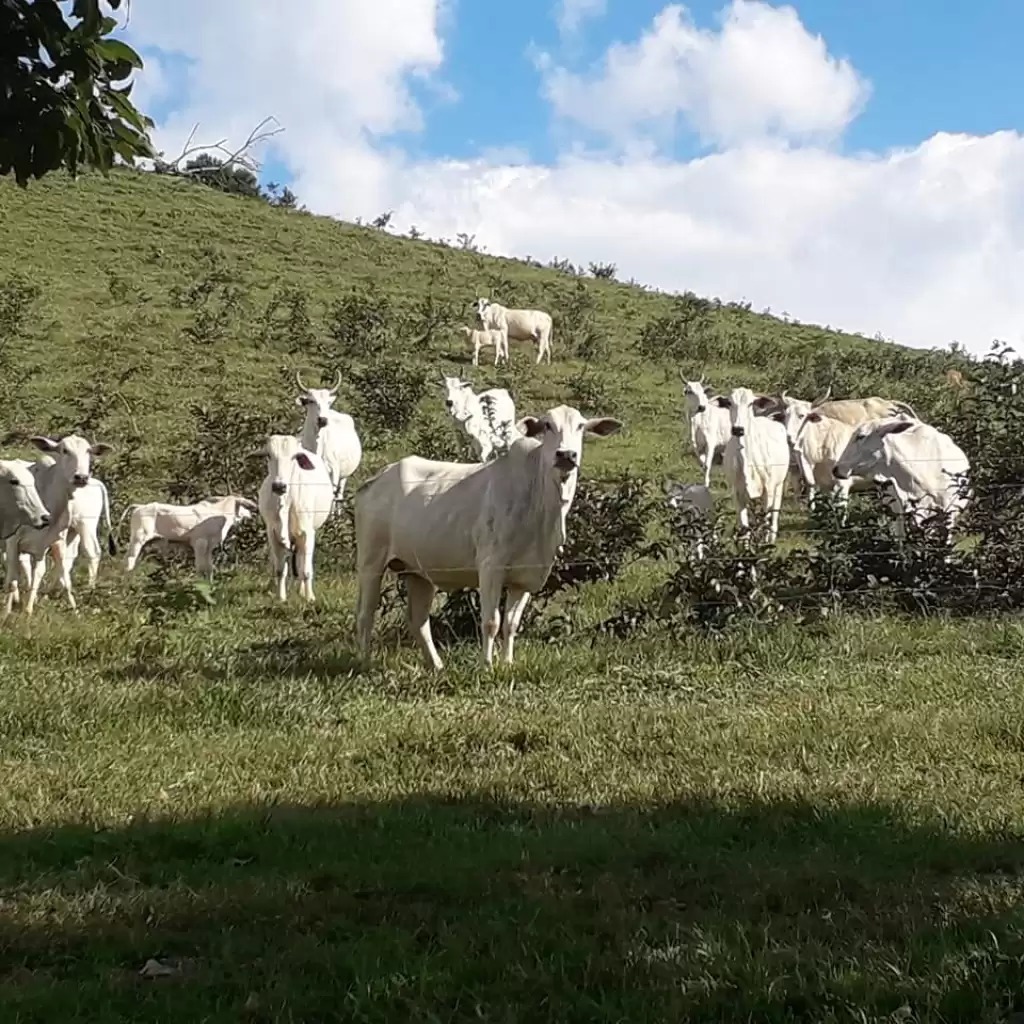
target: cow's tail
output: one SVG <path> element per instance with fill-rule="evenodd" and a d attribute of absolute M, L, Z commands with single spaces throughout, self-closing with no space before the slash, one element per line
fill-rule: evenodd
<path fill-rule="evenodd" d="M 109 514 L 109 503 L 106 503 L 108 511 L 107 517 L 108 539 L 108 549 L 113 557 L 117 551 L 117 543 L 114 535 L 114 531 L 110 529 Z M 131 504 L 125 508 L 117 522 L 117 530 L 119 533 L 126 517 L 130 515 L 138 506 L 137 504 Z"/>
<path fill-rule="evenodd" d="M 107 532 L 107 540 L 108 552 L 112 557 L 116 555 L 118 551 L 117 541 L 113 530 L 111 526 L 110 513 L 110 506 L 108 489 L 102 481 L 98 481 L 102 490 L 102 511 Z"/>
<path fill-rule="evenodd" d="M 293 579 L 298 579 L 298 568 L 297 547 L 293 542 L 290 548 L 290 560 L 291 574 Z"/>

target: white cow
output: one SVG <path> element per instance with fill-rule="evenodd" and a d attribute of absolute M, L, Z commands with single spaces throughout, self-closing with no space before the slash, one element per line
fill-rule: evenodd
<path fill-rule="evenodd" d="M 507 357 L 509 339 L 521 341 L 534 341 L 537 345 L 537 364 L 546 356 L 551 363 L 551 341 L 553 322 L 551 315 L 545 311 L 526 309 L 511 309 L 482 297 L 476 300 L 476 309 L 482 328 L 501 331 L 503 338 L 503 347 Z"/>
<path fill-rule="evenodd" d="M 496 367 L 501 359 L 508 363 L 507 339 L 500 329 L 478 329 L 462 326 L 461 329 L 473 346 L 473 357 L 472 361 L 474 366 L 479 366 L 479 356 L 481 349 L 492 346 L 496 349 L 494 363 Z"/>
<path fill-rule="evenodd" d="M 456 377 L 443 377 L 441 384 L 446 393 L 445 405 L 448 413 L 470 439 L 474 451 L 481 462 L 487 462 L 495 453 L 500 454 L 506 451 L 519 434 L 515 422 L 515 404 L 509 392 L 503 388 L 494 388 L 475 393 L 471 384 Z"/>
<path fill-rule="evenodd" d="M 666 481 L 664 487 L 668 507 L 681 512 L 690 523 L 708 521 L 714 509 L 714 500 L 709 488 L 703 484 Z M 703 539 L 698 539 L 694 549 L 698 560 L 703 560 L 705 552 L 705 545 Z"/>
<path fill-rule="evenodd" d="M 73 433 L 57 441 L 44 436 L 33 436 L 30 440 L 39 450 L 55 454 L 55 459 L 30 464 L 38 492 L 50 515 L 50 523 L 44 528 L 38 530 L 23 526 L 6 540 L 6 590 L 5 615 L 9 615 L 15 604 L 20 602 L 18 575 L 19 568 L 29 592 L 25 610 L 26 616 L 33 613 L 45 571 L 45 556 L 49 550 L 57 565 L 61 585 L 73 610 L 78 610 L 72 590 L 67 550 L 64 540 L 70 521 L 69 505 L 75 490 L 86 487 L 91 477 L 91 460 L 114 450 L 106 443 L 89 444 L 86 439 Z"/>
<path fill-rule="evenodd" d="M 818 490 L 835 493 L 845 514 L 851 491 L 873 490 L 875 485 L 872 480 L 853 476 L 840 480 L 834 477 L 832 470 L 856 429 L 856 425 L 825 415 L 818 409 L 811 410 L 809 402 L 784 397 L 786 404 L 784 411 L 772 413 L 772 418 L 784 426 L 790 446 L 808 489 L 810 507 L 814 507 Z"/>
<path fill-rule="evenodd" d="M 37 490 L 35 477 L 25 465 L 23 460 L 0 460 L 0 540 L 4 541 L 22 527 L 37 529 L 45 528 L 50 523 L 50 515 Z"/>
<path fill-rule="evenodd" d="M 738 517 L 739 532 L 744 535 L 749 529 L 749 507 L 752 501 L 764 499 L 769 544 L 775 543 L 778 533 L 779 516 L 785 485 L 790 469 L 790 449 L 784 426 L 767 415 L 758 414 L 760 409 L 770 410 L 775 406 L 747 388 L 735 388 L 729 396 L 717 396 L 713 401 L 721 407 L 729 410 L 731 419 L 731 436 L 725 452 L 724 463 Z"/>
<path fill-rule="evenodd" d="M 689 421 L 692 446 L 704 472 L 704 486 L 709 487 L 712 466 L 720 463 L 731 434 L 731 422 L 729 411 L 712 402 L 705 388 L 706 383 L 703 377 L 698 381 L 688 381 L 680 374 L 684 387 L 684 398 Z"/>
<path fill-rule="evenodd" d="M 66 547 L 64 556 L 69 575 L 73 570 L 80 548 L 84 551 L 87 568 L 87 581 L 90 588 L 95 587 L 102 551 L 99 539 L 99 522 L 102 517 L 107 530 L 109 555 L 114 556 L 117 552 L 116 540 L 111 529 L 109 497 L 105 483 L 96 477 L 91 477 L 86 486 L 74 491 L 69 506 L 69 524 L 64 540 Z"/>
<path fill-rule="evenodd" d="M 899 513 L 896 528 L 901 539 L 905 536 L 904 514 L 911 512 L 918 523 L 940 510 L 948 513 L 947 524 L 951 531 L 970 498 L 967 483 L 970 467 L 968 457 L 949 435 L 919 420 L 892 417 L 863 423 L 857 428 L 833 469 L 834 476 L 841 481 L 852 476 L 866 477 L 887 486 Z"/>
<path fill-rule="evenodd" d="M 332 510 L 333 483 L 323 459 L 316 453 L 304 449 L 296 437 L 289 435 L 271 435 L 263 447 L 249 454 L 267 457 L 268 470 L 259 490 L 258 508 L 266 529 L 271 569 L 277 583 L 279 600 L 287 600 L 287 581 L 290 552 L 293 574 L 300 579 L 300 595 L 310 602 L 314 601 L 313 566 L 316 530 L 329 518 Z"/>
<path fill-rule="evenodd" d="M 361 461 L 362 451 L 361 442 L 351 415 L 330 408 L 337 397 L 337 390 L 342 380 L 339 372 L 335 384 L 331 389 L 309 389 L 302 383 L 300 375 L 296 372 L 296 382 L 302 393 L 296 397 L 296 404 L 305 409 L 305 417 L 300 438 L 303 448 L 319 455 L 326 465 L 334 487 L 333 500 L 339 503 L 343 497 L 347 480 L 357 469 Z"/>
<path fill-rule="evenodd" d="M 129 573 L 135 568 L 144 545 L 158 538 L 170 543 L 186 545 L 192 548 L 196 571 L 212 579 L 214 572 L 213 553 L 225 541 L 236 524 L 249 518 L 259 509 L 256 503 L 237 494 L 211 497 L 190 505 L 179 505 L 157 502 L 132 505 L 126 508 L 119 521 L 119 528 L 126 516 L 130 515 L 130 539 L 124 569 Z"/>
<path fill-rule="evenodd" d="M 517 425 L 526 436 L 515 441 L 506 457 L 482 464 L 439 462 L 410 455 L 388 466 L 357 490 L 354 504 L 359 596 L 356 623 L 360 650 L 367 655 L 385 570 L 404 573 L 408 598 L 408 626 L 429 667 L 443 668 L 431 637 L 429 611 L 435 592 L 478 587 L 481 601 L 484 663 L 491 664 L 501 621 L 499 600 L 507 588 L 504 628 L 504 662 L 512 664 L 515 634 L 530 595 L 544 584 L 566 535 L 567 519 L 577 486 L 584 435 L 607 436 L 619 431 L 622 423 L 610 417 L 587 419 L 576 408 L 560 405 L 540 417 L 526 416 Z"/>

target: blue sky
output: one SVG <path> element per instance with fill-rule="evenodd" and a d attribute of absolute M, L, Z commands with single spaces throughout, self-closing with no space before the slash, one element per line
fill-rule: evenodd
<path fill-rule="evenodd" d="M 1024 3 L 996 0 L 956 5 L 956 17 L 938 17 L 933 3 L 920 0 L 795 0 L 794 5 L 808 31 L 823 35 L 833 56 L 849 59 L 872 84 L 872 97 L 846 132 L 841 146 L 847 151 L 912 146 L 940 130 L 984 134 L 1006 128 L 1021 129 L 1024 118 L 1019 98 L 1024 92 L 1024 64 L 1019 51 L 1024 34 Z M 394 138 L 413 154 L 431 157 L 472 157 L 491 148 L 514 148 L 543 163 L 555 159 L 559 149 L 552 135 L 549 108 L 540 91 L 540 77 L 529 53 L 535 48 L 549 52 L 575 71 L 597 64 L 611 43 L 636 39 L 666 4 L 655 0 L 609 0 L 604 14 L 587 20 L 573 41 L 561 41 L 551 0 L 522 0 L 510 4 L 481 0 L 459 0 L 443 23 L 445 56 L 442 79 L 456 89 L 458 100 L 446 99 L 435 86 L 411 83 L 425 117 L 425 131 L 394 133 Z M 719 0 L 693 0 L 685 5 L 698 27 L 715 28 L 723 5 Z M 186 82 L 187 60 L 177 55 L 164 61 L 179 96 Z M 702 151 L 692 134 L 682 130 L 670 151 L 681 157 Z M 288 183 L 293 176 L 283 161 L 270 158 L 261 177 Z M 175 104 L 170 95 L 150 110 L 159 121 Z M 505 58 L 487 59 L 496 39 L 505 40 Z"/>
<path fill-rule="evenodd" d="M 157 122 L 157 143 L 173 155 L 197 121 L 200 139 L 238 141 L 268 113 L 286 128 L 263 153 L 262 179 L 290 184 L 312 211 L 353 220 L 393 209 L 395 231 L 414 225 L 436 238 L 471 233 L 492 253 L 616 263 L 622 275 L 667 290 L 687 290 L 786 310 L 797 318 L 933 347 L 959 340 L 982 352 L 994 336 L 1024 350 L 1024 149 L 1019 99 L 1024 87 L 1018 40 L 1024 36 L 1024 4 L 1003 0 L 947 5 L 954 18 L 921 0 L 694 0 L 686 5 L 640 0 L 595 0 L 303 0 L 301 8 L 274 0 L 181 0 L 135 6 L 128 35 L 148 59 L 137 96 Z M 573 34 L 560 31 L 559 15 L 567 2 L 592 9 Z"/>

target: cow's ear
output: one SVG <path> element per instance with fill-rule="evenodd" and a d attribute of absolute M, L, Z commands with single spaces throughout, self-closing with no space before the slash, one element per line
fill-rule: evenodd
<path fill-rule="evenodd" d="M 732 404 L 731 399 L 726 396 L 716 396 L 713 401 L 716 406 L 724 409 L 731 408 Z"/>
<path fill-rule="evenodd" d="M 314 465 L 306 452 L 299 452 L 294 455 L 295 460 L 303 470 L 310 471 L 314 469 Z"/>
<path fill-rule="evenodd" d="M 113 446 L 107 443 L 101 442 L 97 442 L 90 446 L 90 454 L 94 457 L 99 457 L 110 453 L 114 451 Z"/>
<path fill-rule="evenodd" d="M 56 451 L 59 447 L 59 443 L 48 437 L 40 435 L 36 435 L 29 438 L 30 442 L 38 449 L 45 452 L 51 452 Z"/>
<path fill-rule="evenodd" d="M 915 425 L 913 420 L 907 420 L 900 422 L 886 425 L 883 432 L 885 435 L 903 433 Z"/>
<path fill-rule="evenodd" d="M 300 407 L 304 407 L 308 402 L 308 397 L 305 395 L 296 396 L 295 404 Z"/>
<path fill-rule="evenodd" d="M 623 425 L 621 421 L 612 417 L 600 417 L 587 420 L 584 425 L 584 432 L 603 437 L 616 433 L 621 430 Z"/>
<path fill-rule="evenodd" d="M 527 437 L 536 437 L 543 432 L 543 422 L 540 418 L 533 416 L 525 416 L 517 422 L 516 426 L 518 431 Z"/>
<path fill-rule="evenodd" d="M 816 412 L 809 412 L 805 418 L 807 422 L 816 423 L 821 422 L 823 417 L 820 413 Z"/>
<path fill-rule="evenodd" d="M 772 414 L 770 418 L 777 423 L 784 424 L 786 418 L 785 413 L 781 412 L 777 412 Z"/>
<path fill-rule="evenodd" d="M 774 404 L 774 400 L 767 396 L 759 396 L 754 399 L 752 404 L 755 409 L 759 411 L 763 411 L 768 409 Z"/>

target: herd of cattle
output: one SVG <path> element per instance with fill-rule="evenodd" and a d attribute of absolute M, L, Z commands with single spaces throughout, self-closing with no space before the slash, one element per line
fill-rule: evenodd
<path fill-rule="evenodd" d="M 588 418 L 571 406 L 559 405 L 538 416 L 517 417 L 513 398 L 503 387 L 477 392 L 459 377 L 444 377 L 445 407 L 473 449 L 477 462 L 440 461 L 409 455 L 385 467 L 355 491 L 354 512 L 358 590 L 355 628 L 360 649 L 367 653 L 386 571 L 405 577 L 409 629 L 428 666 L 443 667 L 431 637 L 429 611 L 436 592 L 476 587 L 480 596 L 484 660 L 491 665 L 500 630 L 504 662 L 512 663 L 515 635 L 530 596 L 543 585 L 566 538 L 567 520 L 576 490 L 585 436 L 606 437 L 620 431 L 622 422 L 607 416 Z M 705 515 L 714 507 L 709 484 L 713 465 L 722 465 L 736 510 L 740 535 L 749 531 L 751 504 L 763 501 L 769 540 L 775 542 L 786 479 L 806 486 L 811 504 L 819 490 L 833 491 L 844 504 L 853 489 L 878 488 L 895 512 L 898 531 L 905 513 L 922 516 L 942 508 L 951 527 L 967 501 L 968 458 L 948 435 L 920 419 L 907 403 L 880 398 L 810 401 L 756 393 L 744 387 L 717 394 L 703 380 L 683 382 L 692 445 L 703 469 L 703 483 L 667 483 L 667 503 Z M 270 564 L 279 600 L 286 600 L 289 571 L 297 578 L 301 597 L 313 602 L 313 566 L 316 532 L 336 510 L 363 454 L 353 417 L 332 408 L 341 379 L 330 388 L 307 388 L 298 374 L 296 403 L 306 413 L 298 435 L 274 434 L 248 456 L 264 459 L 267 468 L 255 502 L 240 495 L 218 495 L 187 506 L 156 502 L 128 506 L 130 537 L 125 566 L 131 572 L 144 546 L 153 539 L 191 547 L 197 571 L 213 575 L 213 555 L 237 523 L 258 513 L 264 523 Z M 70 574 L 81 548 L 94 586 L 100 561 L 99 522 L 105 520 L 111 554 L 116 552 L 106 487 L 92 473 L 92 462 L 113 449 L 72 433 L 58 440 L 38 435 L 29 440 L 45 454 L 35 460 L 0 460 L 0 528 L 6 562 L 5 616 L 20 602 L 19 574 L 28 592 L 24 612 L 32 614 L 50 554 L 71 607 L 76 608 Z M 508 356 L 508 339 L 535 341 L 539 361 L 551 352 L 551 316 L 538 310 L 511 310 L 480 298 L 475 305 L 482 327 L 467 330 L 476 366 L 481 347 L 494 345 L 496 362 Z M 502 593 L 507 595 L 503 627 L 500 610 Z"/>

